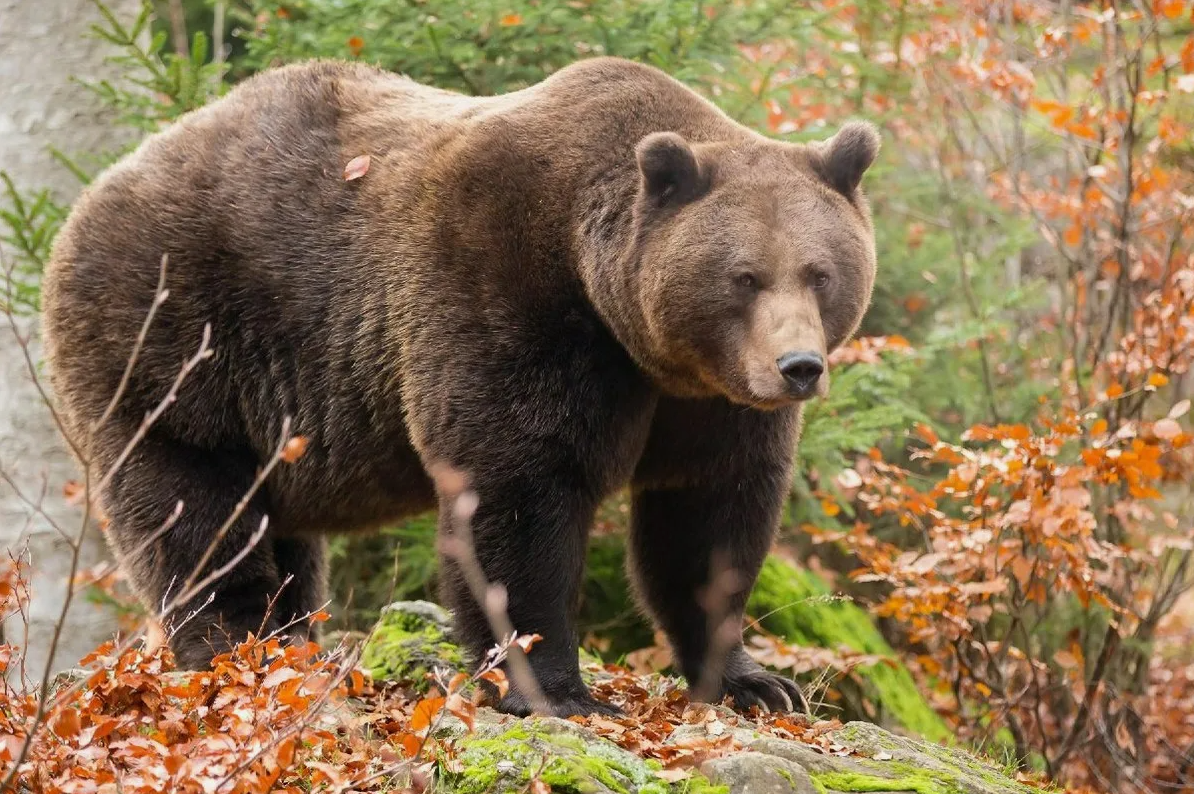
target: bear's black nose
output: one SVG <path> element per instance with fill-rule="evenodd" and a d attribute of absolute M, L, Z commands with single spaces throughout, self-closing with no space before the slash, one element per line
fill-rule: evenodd
<path fill-rule="evenodd" d="M 815 389 L 819 379 L 825 368 L 824 359 L 819 353 L 808 351 L 797 351 L 787 353 L 777 359 L 777 365 L 795 396 L 805 397 L 810 396 Z"/>

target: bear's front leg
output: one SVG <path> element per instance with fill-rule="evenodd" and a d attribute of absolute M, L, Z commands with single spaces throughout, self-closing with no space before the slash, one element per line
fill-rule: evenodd
<path fill-rule="evenodd" d="M 420 451 L 429 467 L 445 466 L 459 473 L 477 501 L 468 523 L 474 552 L 487 582 L 506 589 L 508 617 L 517 633 L 542 635 L 526 657 L 554 716 L 617 712 L 593 698 L 580 678 L 575 617 L 583 572 L 588 531 L 601 498 L 628 479 L 645 443 L 654 394 L 622 351 L 596 326 L 574 321 L 547 326 L 553 313 L 547 312 L 536 323 L 524 317 L 479 337 L 458 332 L 450 349 L 461 357 L 414 356 L 407 378 L 408 411 Z M 440 552 L 441 597 L 453 613 L 456 633 L 476 664 L 497 641 L 486 615 L 472 594 L 448 547 Z M 441 538 L 454 532 L 455 477 L 439 480 Z M 511 677 L 511 690 L 499 708 L 523 716 L 535 706 Z M 446 350 L 442 339 L 415 340 L 433 353 Z"/>
<path fill-rule="evenodd" d="M 677 661 L 696 696 L 715 701 L 729 694 L 739 710 L 757 705 L 766 709 L 808 712 L 808 704 L 795 682 L 765 670 L 745 653 L 741 634 L 745 604 L 774 536 L 786 494 L 800 415 L 795 408 L 766 412 L 751 410 L 720 400 L 661 400 L 656 412 L 648 444 L 635 475 L 630 560 L 638 594 L 667 635 Z"/>
<path fill-rule="evenodd" d="M 501 585 L 506 590 L 508 616 L 517 633 L 542 636 L 526 657 L 552 715 L 618 714 L 617 709 L 595 700 L 581 680 L 578 663 L 578 637 L 573 623 L 584 565 L 587 533 L 596 505 L 594 498 L 568 485 L 481 473 L 470 484 L 479 501 L 469 524 L 473 550 L 488 583 Z M 497 641 L 489 621 L 465 579 L 450 544 L 441 544 L 441 591 L 452 612 L 456 632 L 476 664 Z M 535 707 L 507 667 L 510 690 L 498 707 L 503 711 L 526 716 Z M 440 537 L 461 533 L 450 494 L 440 500 Z"/>

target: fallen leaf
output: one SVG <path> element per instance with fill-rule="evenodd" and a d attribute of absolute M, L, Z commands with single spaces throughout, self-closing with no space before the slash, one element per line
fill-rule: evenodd
<path fill-rule="evenodd" d="M 442 697 L 429 697 L 418 702 L 411 717 L 410 725 L 412 730 L 419 731 L 429 727 L 446 703 L 446 699 Z"/>
<path fill-rule="evenodd" d="M 368 172 L 371 162 L 370 155 L 365 154 L 352 158 L 346 165 L 343 172 L 343 177 L 345 181 L 351 181 L 359 178 L 363 176 Z"/>
<path fill-rule="evenodd" d="M 305 436 L 297 435 L 287 441 L 279 457 L 284 463 L 293 464 L 305 454 L 308 446 L 308 440 Z"/>

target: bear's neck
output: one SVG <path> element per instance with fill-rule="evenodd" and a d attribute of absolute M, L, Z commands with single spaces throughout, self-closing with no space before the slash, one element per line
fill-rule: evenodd
<path fill-rule="evenodd" d="M 607 327 L 644 372 L 671 393 L 682 389 L 681 384 L 691 381 L 691 377 L 662 358 L 651 343 L 640 295 L 638 246 L 634 243 L 638 230 L 634 210 L 638 192 L 640 176 L 634 156 L 625 156 L 614 162 L 597 163 L 586 175 L 581 175 L 573 226 L 576 268 L 588 298 Z"/>

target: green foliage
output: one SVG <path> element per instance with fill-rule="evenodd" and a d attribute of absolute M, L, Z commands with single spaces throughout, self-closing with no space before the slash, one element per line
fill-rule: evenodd
<path fill-rule="evenodd" d="M 835 369 L 832 373 L 830 392 L 827 399 L 809 403 L 806 407 L 798 462 L 804 472 L 817 471 L 831 474 L 849 465 L 849 456 L 864 452 L 890 435 L 893 429 L 904 428 L 915 422 L 930 421 L 919 405 L 917 386 L 926 356 L 920 353 L 884 353 L 880 362 L 855 364 Z"/>
<path fill-rule="evenodd" d="M 54 201 L 47 189 L 30 196 L 22 195 L 6 172 L 0 171 L 0 180 L 3 184 L 3 202 L 0 206 L 0 240 L 12 251 L 13 262 L 6 257 L 0 272 L 5 284 L 0 296 L 0 309 L 7 311 L 10 307 L 17 313 L 36 313 L 39 309 L 39 279 L 50 252 L 52 241 L 66 215 L 66 208 Z"/>
<path fill-rule="evenodd" d="M 701 81 L 742 60 L 737 45 L 758 40 L 778 27 L 799 36 L 809 17 L 792 4 L 775 0 L 751 3 L 639 2 L 632 0 L 544 0 L 535 3 L 452 0 L 425 2 L 391 2 L 379 0 L 296 0 L 280 6 L 271 0 L 250 0 L 234 10 L 246 40 L 246 53 L 237 66 L 248 72 L 309 57 L 357 58 L 435 85 L 477 95 L 507 92 L 533 83 L 582 56 L 616 55 L 660 66 L 683 81 Z"/>
<path fill-rule="evenodd" d="M 124 23 L 100 0 L 92 0 L 104 22 L 92 26 L 93 34 L 115 46 L 121 53 L 110 58 L 111 62 L 121 67 L 122 78 L 115 82 L 107 80 L 91 81 L 80 78 L 82 83 L 97 94 L 108 106 L 117 111 L 121 122 L 146 132 L 153 132 L 185 113 L 201 106 L 222 92 L 225 65 L 209 62 L 209 39 L 203 31 L 193 33 L 190 56 L 184 57 L 166 49 L 168 35 L 163 31 L 150 32 L 150 21 L 154 10 L 152 2 L 144 0 L 140 13 L 131 24 Z"/>
<path fill-rule="evenodd" d="M 622 533 L 596 535 L 590 539 L 586 564 L 586 575 L 582 586 L 581 605 L 578 620 L 582 638 L 592 634 L 610 644 L 602 647 L 601 655 L 608 659 L 617 659 L 629 652 L 652 645 L 654 631 L 636 606 L 625 569 L 625 539 Z"/>
<path fill-rule="evenodd" d="M 329 541 L 330 594 L 337 607 L 334 611 L 331 624 L 333 628 L 363 630 L 372 625 L 381 607 L 393 600 L 435 599 L 436 549 L 436 519 L 434 514 L 420 515 L 374 534 L 333 536 Z"/>

